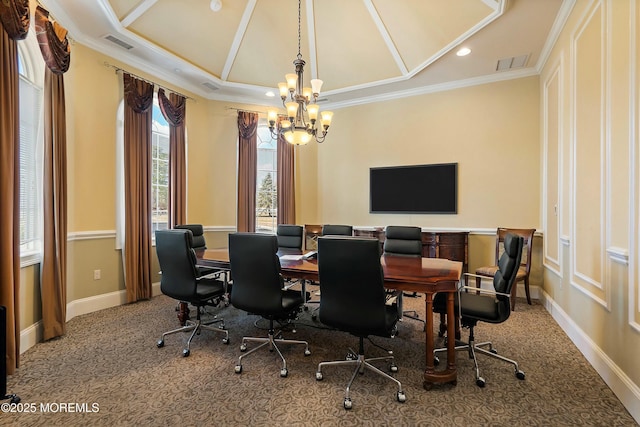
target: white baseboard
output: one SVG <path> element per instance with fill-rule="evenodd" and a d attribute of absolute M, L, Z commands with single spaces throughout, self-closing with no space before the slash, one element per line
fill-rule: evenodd
<path fill-rule="evenodd" d="M 43 340 L 43 328 L 42 321 L 39 321 L 34 324 L 20 331 L 20 355 Z"/>
<path fill-rule="evenodd" d="M 108 308 L 126 304 L 126 290 L 122 290 L 113 292 L 75 300 L 67 304 L 66 313 L 66 322 L 77 316 L 87 314 Z M 21 330 L 20 337 L 20 355 L 27 350 L 43 340 L 43 327 L 41 320 L 26 328 Z M 160 282 L 152 284 L 152 296 L 156 296 L 161 294 L 160 287 Z"/>
<path fill-rule="evenodd" d="M 636 421 L 640 424 L 640 387 L 631 380 L 620 367 L 603 352 L 596 344 L 567 314 L 548 294 L 541 290 L 541 302 L 554 319 L 602 378 L 622 403 Z"/>

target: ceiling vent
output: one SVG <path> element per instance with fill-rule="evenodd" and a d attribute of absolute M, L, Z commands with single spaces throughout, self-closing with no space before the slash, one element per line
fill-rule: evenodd
<path fill-rule="evenodd" d="M 496 71 L 503 71 L 512 69 L 517 68 L 521 68 L 525 66 L 528 60 L 528 55 L 521 55 L 521 56 L 506 58 L 498 60 L 496 68 Z"/>
<path fill-rule="evenodd" d="M 203 82 L 202 85 L 207 88 L 211 91 L 214 91 L 219 89 L 220 88 L 216 85 L 210 82 Z"/>
<path fill-rule="evenodd" d="M 127 50 L 131 50 L 134 46 L 131 45 L 119 39 L 112 35 L 107 35 L 103 38 Z"/>

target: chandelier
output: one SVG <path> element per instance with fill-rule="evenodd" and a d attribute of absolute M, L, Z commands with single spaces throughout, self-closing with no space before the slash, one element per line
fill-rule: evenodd
<path fill-rule="evenodd" d="M 283 105 L 287 111 L 287 119 L 280 122 L 280 132 L 287 142 L 296 145 L 303 145 L 309 143 L 313 137 L 319 143 L 323 143 L 332 119 L 333 113 L 329 111 L 320 112 L 317 101 L 323 81 L 315 78 L 310 81 L 311 87 L 303 87 L 303 75 L 305 62 L 300 52 L 301 40 L 301 0 L 298 0 L 298 51 L 297 58 L 292 62 L 295 66 L 295 74 L 285 74 L 285 81 L 278 84 L 280 95 Z M 277 138 L 276 122 L 278 114 L 276 110 L 268 110 L 268 116 L 269 128 L 273 138 Z M 317 126 L 318 114 L 320 114 L 320 126 Z"/>

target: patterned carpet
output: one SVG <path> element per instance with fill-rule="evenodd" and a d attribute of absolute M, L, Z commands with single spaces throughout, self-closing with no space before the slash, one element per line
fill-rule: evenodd
<path fill-rule="evenodd" d="M 175 301 L 161 295 L 148 301 L 109 309 L 72 319 L 65 337 L 37 345 L 23 354 L 21 368 L 9 379 L 8 390 L 22 397 L 21 413 L 0 413 L 0 425 L 39 426 L 156 426 L 376 426 L 380 425 L 411 426 L 636 426 L 635 421 L 540 304 L 529 306 L 520 300 L 510 319 L 502 325 L 483 325 L 476 328 L 476 340 L 492 340 L 500 353 L 517 360 L 527 377 L 524 381 L 517 380 L 511 366 L 482 357 L 479 364 L 487 386 L 482 389 L 475 385 L 473 365 L 464 352 L 457 355 L 458 385 L 437 386 L 427 392 L 421 387 L 424 365 L 424 337 L 421 323 L 406 318 L 399 326 L 399 335 L 393 339 L 373 338 L 374 343 L 394 351 L 399 371 L 395 376 L 402 382 L 408 401 L 397 403 L 395 384 L 369 372 L 357 378 L 352 388 L 353 410 L 343 410 L 344 389 L 352 370 L 342 367 L 326 368 L 322 382 L 315 380 L 316 367 L 320 361 L 343 359 L 349 347 L 357 349 L 357 339 L 347 334 L 328 330 L 312 320 L 309 312 L 302 313 L 296 333 L 287 332 L 284 337 L 308 340 L 313 354 L 305 358 L 302 346 L 282 346 L 289 370 L 288 378 L 279 377 L 281 364 L 276 354 L 261 350 L 246 358 L 240 375 L 234 373 L 242 335 L 266 335 L 264 321 L 229 307 L 210 310 L 223 316 L 230 333 L 230 346 L 220 342 L 223 335 L 205 331 L 192 342 L 190 358 L 181 357 L 186 335 L 169 335 L 164 348 L 156 348 L 156 342 L 162 332 L 176 327 Z M 415 309 L 424 315 L 424 299 L 405 298 L 405 309 Z M 367 355 L 385 355 L 382 350 L 366 343 Z"/>

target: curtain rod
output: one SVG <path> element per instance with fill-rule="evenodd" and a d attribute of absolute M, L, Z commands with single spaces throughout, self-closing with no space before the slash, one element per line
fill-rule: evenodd
<path fill-rule="evenodd" d="M 116 74 L 119 71 L 125 72 L 138 79 L 144 81 L 153 85 L 171 92 L 193 101 L 196 102 L 194 98 L 188 96 L 169 88 L 168 88 L 150 80 L 135 74 L 127 70 L 117 66 L 111 64 L 106 61 L 103 63 L 105 67 L 112 68 L 116 70 Z"/>
<path fill-rule="evenodd" d="M 226 109 L 228 110 L 232 110 L 245 112 L 261 114 L 267 114 L 267 111 L 250 110 L 248 109 L 233 107 L 227 106 Z"/>

